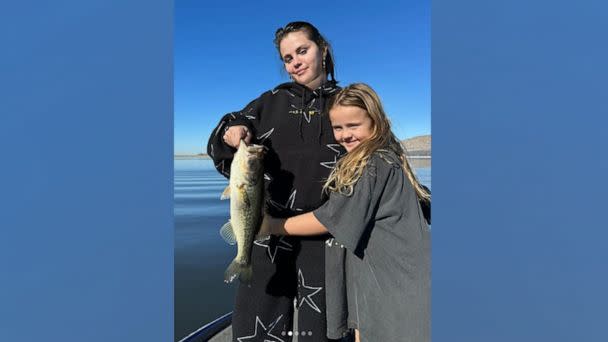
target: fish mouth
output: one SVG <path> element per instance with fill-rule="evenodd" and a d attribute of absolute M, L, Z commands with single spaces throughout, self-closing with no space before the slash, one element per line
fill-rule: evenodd
<path fill-rule="evenodd" d="M 247 151 L 248 153 L 257 154 L 263 153 L 265 150 L 265 146 L 263 145 L 258 145 L 252 144 L 247 147 Z"/>

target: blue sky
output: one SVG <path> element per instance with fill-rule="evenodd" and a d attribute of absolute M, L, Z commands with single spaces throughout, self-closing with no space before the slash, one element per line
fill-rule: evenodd
<path fill-rule="evenodd" d="M 336 62 L 337 78 L 342 86 L 355 82 L 365 82 L 377 91 L 392 122 L 394 131 L 400 139 L 431 133 L 430 90 L 430 0 L 398 1 L 374 1 L 359 3 L 344 1 L 312 1 L 302 2 L 270 1 L 215 1 L 175 0 L 174 59 L 174 153 L 201 153 L 212 130 L 223 114 L 242 109 L 247 103 L 278 84 L 288 81 L 272 41 L 276 29 L 291 21 L 302 20 L 312 22 L 332 44 Z"/>

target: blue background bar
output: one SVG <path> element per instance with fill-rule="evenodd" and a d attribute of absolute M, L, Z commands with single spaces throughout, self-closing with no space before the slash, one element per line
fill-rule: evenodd
<path fill-rule="evenodd" d="M 2 189 L 0 255 L 2 282 L 0 293 L 0 341 L 170 341 L 173 337 L 173 272 L 172 177 L 173 173 L 172 34 L 173 3 L 169 1 L 59 1 L 48 2 L 19 1 L 3 4 L 0 10 L 0 41 L 2 45 L 0 69 L 0 149 L 3 161 L 0 179 Z"/>
<path fill-rule="evenodd" d="M 569 2 L 561 1 L 510 1 L 506 2 L 433 0 L 432 5 L 432 119 L 433 143 L 433 341 L 607 341 L 606 318 L 608 278 L 606 267 L 608 263 L 608 226 L 605 221 L 608 165 L 607 104 L 607 5 L 600 1 Z"/>

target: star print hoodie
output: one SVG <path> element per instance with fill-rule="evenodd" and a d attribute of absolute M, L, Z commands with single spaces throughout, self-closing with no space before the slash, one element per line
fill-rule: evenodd
<path fill-rule="evenodd" d="M 266 204 L 268 212 L 274 217 L 287 217 L 314 210 L 326 200 L 326 196 L 322 193 L 322 187 L 336 162 L 346 151 L 334 140 L 327 107 L 330 97 L 340 89 L 334 81 L 328 81 L 313 91 L 295 82 L 281 84 L 272 90 L 266 92 L 251 102 L 242 110 L 224 115 L 210 136 L 206 152 L 213 160 L 216 168 L 220 173 L 229 178 L 231 161 L 236 150 L 223 142 L 223 134 L 228 127 L 245 124 L 254 136 L 252 143 L 265 145 L 268 149 L 264 161 L 266 193 Z"/>

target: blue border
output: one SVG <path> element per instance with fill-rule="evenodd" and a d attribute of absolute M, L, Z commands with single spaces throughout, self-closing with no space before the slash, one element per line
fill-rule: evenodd
<path fill-rule="evenodd" d="M 605 2 L 591 1 L 575 5 L 563 2 L 535 1 L 494 2 L 480 1 L 458 2 L 439 0 L 432 2 L 432 115 L 433 147 L 433 341 L 608 341 L 605 321 L 608 298 L 607 248 L 608 230 L 605 221 L 608 165 L 607 146 L 606 64 L 608 53 L 605 35 L 608 31 Z"/>
<path fill-rule="evenodd" d="M 0 144 L 3 158 L 2 189 L 0 256 L 2 283 L 0 295 L 0 341 L 169 341 L 173 339 L 173 288 L 172 157 L 173 151 L 172 48 L 173 3 L 169 1 L 60 1 L 44 3 L 13 2 L 0 10 L 0 35 L 2 39 Z"/>

